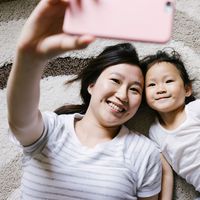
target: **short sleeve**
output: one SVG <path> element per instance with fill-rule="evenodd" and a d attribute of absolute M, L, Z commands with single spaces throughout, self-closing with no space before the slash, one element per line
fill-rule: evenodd
<path fill-rule="evenodd" d="M 44 126 L 43 132 L 41 137 L 34 143 L 28 146 L 23 147 L 24 154 L 29 156 L 37 154 L 41 152 L 47 144 L 48 143 L 50 139 L 53 134 L 53 131 L 56 126 L 57 122 L 57 115 L 53 112 L 43 112 L 42 115 Z"/>
<path fill-rule="evenodd" d="M 148 197 L 153 196 L 157 194 L 161 191 L 161 187 L 162 171 L 162 166 L 160 158 L 160 154 L 158 150 L 152 145 L 149 155 L 145 157 L 142 161 L 147 163 L 143 169 L 141 167 L 140 171 L 139 176 L 142 176 L 142 182 L 139 188 L 138 189 L 138 197 Z"/>
<path fill-rule="evenodd" d="M 186 105 L 186 113 L 187 111 L 191 113 L 193 113 L 191 114 L 199 119 L 200 119 L 200 99 L 196 99 L 198 100 L 195 100 L 191 102 Z"/>
<path fill-rule="evenodd" d="M 60 130 L 62 130 L 62 126 L 63 126 L 62 120 L 60 120 L 58 115 L 56 113 L 47 111 L 49 112 L 43 112 L 42 114 L 44 126 L 43 133 L 41 137 L 34 143 L 28 146 L 22 147 L 23 149 L 24 154 L 27 156 L 32 156 L 39 153 L 46 147 L 53 150 L 57 139 L 57 137 L 59 134 Z"/>
<path fill-rule="evenodd" d="M 24 155 L 31 156 L 33 154 L 39 153 L 42 148 L 44 145 L 47 138 L 47 133 L 48 133 L 44 127 L 42 134 L 39 139 L 38 139 L 33 143 L 30 145 L 24 146 L 21 144 L 20 143 L 17 139 L 13 133 L 9 128 L 8 130 L 9 138 L 11 142 L 21 149 L 23 150 Z"/>

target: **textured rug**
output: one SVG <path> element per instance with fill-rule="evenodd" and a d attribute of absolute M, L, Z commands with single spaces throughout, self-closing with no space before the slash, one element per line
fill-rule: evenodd
<path fill-rule="evenodd" d="M 81 102 L 79 95 L 79 82 L 74 83 L 68 87 L 64 82 L 74 75 L 80 70 L 83 69 L 92 58 L 85 59 L 77 58 L 73 58 L 67 57 L 65 58 L 58 58 L 48 63 L 45 69 L 44 74 L 41 81 L 41 95 L 40 106 L 41 110 L 53 110 L 58 107 L 66 103 L 76 103 Z M 1 158 L 0 165 L 1 169 L 0 172 L 0 176 L 4 178 L 0 180 L 0 199 L 19 200 L 20 192 L 19 188 L 21 175 L 21 162 L 22 152 L 20 148 L 12 144 L 9 139 L 7 133 L 7 123 L 6 119 L 7 117 L 5 96 L 6 94 L 6 84 L 7 80 L 12 64 L 1 67 L 0 70 L 0 97 L 1 101 L 0 108 L 2 114 L 1 117 L 0 131 L 4 133 L 0 135 L 0 140 L 4 140 L 4 143 L 0 143 L 1 154 Z M 142 106 L 134 118 L 130 120 L 127 124 L 131 129 L 135 129 L 146 135 L 148 131 L 149 126 L 152 121 L 154 114 L 146 107 Z M 188 184 L 182 179 L 175 174 L 176 180 L 175 182 L 174 199 L 181 199 L 183 200 L 196 198 L 194 197 L 198 195 L 196 194 L 193 187 Z M 2 123 L 6 126 L 1 126 Z"/>
<path fill-rule="evenodd" d="M 12 65 L 15 49 L 16 42 L 23 25 L 30 13 L 40 0 L 0 0 L 0 200 L 19 200 L 19 190 L 21 174 L 21 158 L 22 154 L 21 149 L 12 144 L 9 139 L 7 131 L 8 127 L 7 120 L 6 91 L 6 83 Z M 165 47 L 172 47 L 179 51 L 182 55 L 191 78 L 194 79 L 193 86 L 196 97 L 200 98 L 200 24 L 200 0 L 176 0 L 176 12 L 174 18 L 174 22 L 172 39 L 166 44 L 161 45 L 151 44 L 134 43 L 141 57 L 154 52 Z M 71 52 L 58 58 L 53 60 L 47 64 L 41 83 L 41 93 L 40 106 L 41 110 L 53 110 L 67 102 L 70 103 L 76 103 L 81 101 L 79 95 L 79 83 L 74 83 L 70 88 L 63 83 L 83 68 L 93 56 L 100 52 L 103 47 L 119 42 L 120 41 L 102 40 L 98 40 L 85 51 Z M 128 124 L 130 128 L 138 130 L 144 134 L 146 134 L 154 114 L 144 107 L 142 107 L 137 114 Z M 175 178 L 174 200 L 193 200 L 197 195 L 192 186 L 188 184 L 175 174 Z"/>

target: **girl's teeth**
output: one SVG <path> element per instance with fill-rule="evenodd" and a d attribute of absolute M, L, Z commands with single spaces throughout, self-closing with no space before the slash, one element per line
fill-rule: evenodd
<path fill-rule="evenodd" d="M 120 108 L 116 105 L 110 102 L 109 104 L 112 108 L 113 109 L 119 112 L 122 112 L 123 110 L 124 109 Z"/>

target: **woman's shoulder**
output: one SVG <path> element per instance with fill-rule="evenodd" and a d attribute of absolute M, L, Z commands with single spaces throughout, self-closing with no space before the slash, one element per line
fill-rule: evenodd
<path fill-rule="evenodd" d="M 63 114 L 59 115 L 52 111 L 45 111 L 41 113 L 43 114 L 42 115 L 44 120 L 53 121 L 62 121 L 66 123 L 66 119 L 67 121 L 71 119 L 72 120 L 74 120 L 76 118 L 82 118 L 82 115 L 78 114 L 79 113 L 69 114 Z"/>
<path fill-rule="evenodd" d="M 76 113 L 74 114 L 63 114 L 59 115 L 52 111 L 44 111 L 46 112 L 42 112 L 42 114 L 44 125 L 45 130 L 48 130 L 48 132 L 52 132 L 56 131 L 56 132 L 63 129 L 73 130 L 74 128 L 74 124 L 75 118 L 81 118 L 82 116 Z"/>
<path fill-rule="evenodd" d="M 140 170 L 140 167 L 138 166 L 145 166 L 145 169 L 151 162 L 151 165 L 156 166 L 158 167 L 156 168 L 160 168 L 161 164 L 160 159 L 160 153 L 158 149 L 152 141 L 146 136 L 140 133 L 134 131 L 130 131 L 128 135 L 127 134 L 125 149 L 127 150 L 125 151 L 126 157 L 132 163 L 135 167 L 135 165 L 139 167 L 138 170 Z"/>
<path fill-rule="evenodd" d="M 61 114 L 59 115 L 53 111 L 44 111 L 43 110 L 42 115 L 48 118 L 64 118 L 69 117 L 75 115 L 73 114 Z"/>
<path fill-rule="evenodd" d="M 159 153 L 159 152 L 152 141 L 145 135 L 136 131 L 132 130 L 129 130 L 129 133 L 126 138 L 126 142 L 127 146 L 133 150 L 134 151 L 136 151 L 149 152 L 145 155 L 149 154 L 153 153 L 153 152 L 157 154 Z"/>

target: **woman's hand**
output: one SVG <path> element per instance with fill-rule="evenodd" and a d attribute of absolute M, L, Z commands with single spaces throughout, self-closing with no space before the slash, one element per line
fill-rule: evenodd
<path fill-rule="evenodd" d="M 62 29 L 64 17 L 67 8 L 68 8 L 69 4 L 68 0 L 41 0 L 40 2 L 31 15 L 25 24 L 20 37 L 18 44 L 18 51 L 23 54 L 23 58 L 26 54 L 26 58 L 28 55 L 28 60 L 32 59 L 40 61 L 44 61 L 65 52 L 65 51 L 83 48 L 90 44 L 94 39 L 94 37 L 88 35 L 80 36 L 71 36 L 64 33 Z"/>

